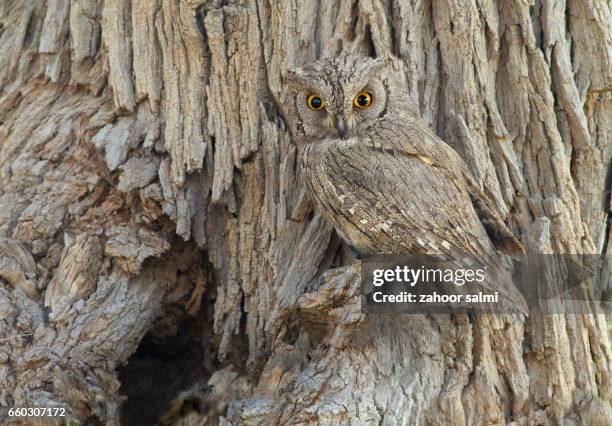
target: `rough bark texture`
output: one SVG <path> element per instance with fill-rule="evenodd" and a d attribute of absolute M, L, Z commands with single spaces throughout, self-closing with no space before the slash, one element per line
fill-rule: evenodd
<path fill-rule="evenodd" d="M 499 317 L 425 316 L 370 318 L 360 313 L 357 293 L 358 269 L 343 266 L 344 249 L 328 224 L 314 212 L 297 171 L 297 150 L 284 124 L 284 69 L 343 52 L 399 57 L 404 63 L 408 87 L 424 118 L 466 161 L 484 190 L 494 199 L 529 252 L 610 253 L 610 179 L 612 96 L 612 16 L 608 2 L 596 0 L 547 0 L 525 1 L 463 0 L 219 1 L 189 0 L 0 0 L 0 407 L 67 404 L 69 416 L 86 424 L 152 424 L 291 424 L 610 424 L 610 354 L 605 317 L 600 315 L 532 316 L 523 323 L 508 323 Z"/>

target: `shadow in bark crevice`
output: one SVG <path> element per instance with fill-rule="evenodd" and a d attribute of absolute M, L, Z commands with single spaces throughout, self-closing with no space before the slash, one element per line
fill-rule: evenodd
<path fill-rule="evenodd" d="M 127 364 L 118 369 L 119 379 L 121 383 L 120 394 L 127 398 L 121 409 L 121 424 L 128 426 L 155 425 L 173 400 L 179 393 L 191 387 L 198 381 L 204 382 L 209 375 L 205 368 L 202 340 L 201 325 L 199 319 L 187 319 L 180 324 L 175 335 L 160 342 L 151 332 L 144 337 L 137 350 L 130 358 Z"/>

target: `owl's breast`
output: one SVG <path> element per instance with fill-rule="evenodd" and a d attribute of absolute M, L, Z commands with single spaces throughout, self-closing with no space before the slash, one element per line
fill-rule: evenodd
<path fill-rule="evenodd" d="M 360 171 L 351 167 L 351 160 L 359 151 L 357 140 L 353 138 L 348 140 L 336 139 L 325 139 L 315 143 L 308 144 L 305 148 L 302 157 L 302 168 L 308 185 L 316 201 L 338 204 L 342 204 L 347 193 L 350 189 L 352 182 Z"/>
<path fill-rule="evenodd" d="M 360 145 L 359 138 L 349 139 L 328 139 L 306 146 L 303 152 L 301 164 L 304 176 L 312 198 L 318 211 L 324 215 L 332 224 L 341 237 L 361 253 L 372 253 L 381 251 L 380 245 L 384 240 L 371 231 L 367 225 L 373 223 L 371 219 L 365 216 L 363 212 L 376 204 L 377 195 L 369 183 L 374 177 L 375 170 L 363 167 L 367 154 Z"/>
<path fill-rule="evenodd" d="M 324 213 L 331 208 L 330 204 L 337 204 L 342 198 L 343 192 L 347 189 L 342 186 L 342 168 L 345 167 L 345 158 L 341 149 L 334 139 L 326 139 L 319 142 L 313 142 L 305 146 L 302 156 L 302 168 L 305 179 L 315 202 L 319 208 L 323 209 Z"/>

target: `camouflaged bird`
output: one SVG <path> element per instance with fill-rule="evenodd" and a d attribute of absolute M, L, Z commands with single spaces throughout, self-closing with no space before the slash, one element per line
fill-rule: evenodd
<path fill-rule="evenodd" d="M 331 222 L 340 236 L 361 255 L 382 254 L 437 254 L 452 259 L 477 259 L 499 276 L 487 284 L 494 289 L 505 291 L 513 302 L 522 305 L 523 300 L 501 264 L 497 250 L 515 256 L 523 256 L 523 248 L 503 221 L 492 203 L 474 180 L 465 163 L 454 150 L 437 136 L 418 115 L 397 75 L 392 59 L 376 59 L 353 56 L 345 56 L 321 60 L 303 68 L 286 72 L 285 76 L 293 89 L 292 114 L 288 118 L 300 150 L 302 172 L 317 209 Z"/>

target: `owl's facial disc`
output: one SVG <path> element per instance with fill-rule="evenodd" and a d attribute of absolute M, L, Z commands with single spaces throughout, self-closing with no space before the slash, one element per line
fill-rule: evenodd
<path fill-rule="evenodd" d="M 288 72 L 286 76 L 294 88 L 298 89 L 294 105 L 298 116 L 297 129 L 305 138 L 305 142 L 315 142 L 325 138 L 344 139 L 363 136 L 369 133 L 371 128 L 388 112 L 387 104 L 388 98 L 387 68 L 388 62 L 384 60 L 352 56 L 346 56 L 321 60 L 298 70 Z"/>

